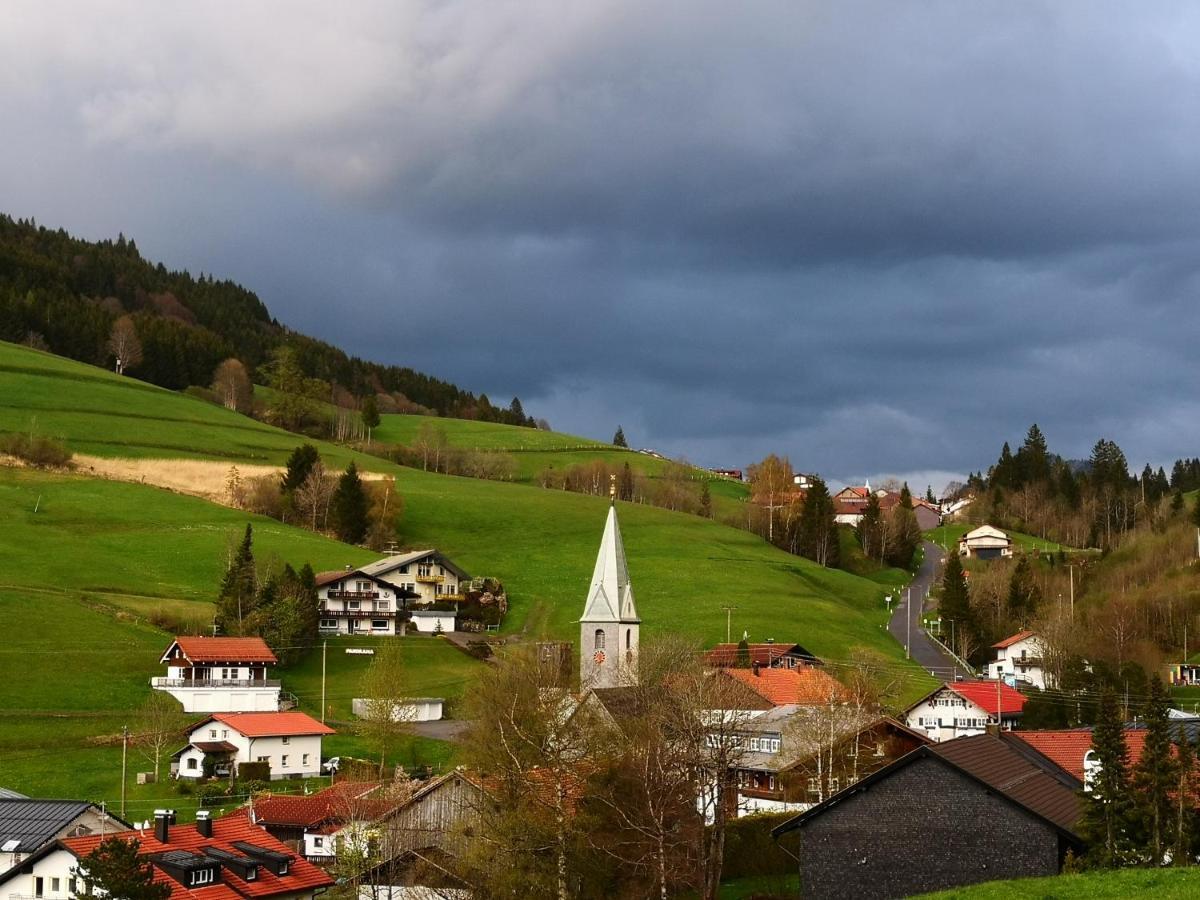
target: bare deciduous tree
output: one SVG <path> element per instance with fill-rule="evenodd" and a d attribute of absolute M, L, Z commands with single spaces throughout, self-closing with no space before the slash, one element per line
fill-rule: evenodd
<path fill-rule="evenodd" d="M 253 386 L 245 367 L 239 359 L 229 358 L 220 363 L 214 372 L 212 390 L 217 393 L 226 408 L 243 413 L 251 412 L 253 402 Z"/>
<path fill-rule="evenodd" d="M 115 372 L 122 376 L 128 368 L 135 367 L 143 360 L 143 354 L 142 345 L 137 333 L 132 317 L 125 315 L 116 320 L 111 331 L 108 346 L 115 359 Z"/>
<path fill-rule="evenodd" d="M 324 524 L 335 486 L 335 480 L 327 474 L 322 463 L 318 460 L 313 466 L 303 483 L 295 490 L 293 498 L 299 512 L 310 519 L 312 531 L 318 529 L 318 519 Z"/>
<path fill-rule="evenodd" d="M 175 699 L 165 692 L 153 690 L 139 709 L 134 741 L 135 745 L 148 761 L 152 763 L 156 784 L 159 779 L 162 756 L 171 744 L 178 742 L 184 727 L 184 719 L 179 705 Z"/>
<path fill-rule="evenodd" d="M 401 642 L 393 640 L 383 642 L 376 648 L 374 657 L 363 678 L 361 688 L 366 704 L 357 729 L 366 742 L 379 755 L 379 778 L 384 778 L 387 753 L 392 750 L 407 731 L 407 725 L 412 719 L 411 707 L 406 702 L 405 681 Z"/>

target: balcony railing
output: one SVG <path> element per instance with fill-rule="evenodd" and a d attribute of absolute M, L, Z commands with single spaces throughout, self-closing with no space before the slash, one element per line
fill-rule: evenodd
<path fill-rule="evenodd" d="M 322 618 L 394 618 L 398 613 L 394 610 L 350 610 L 322 609 L 320 612 Z"/>
<path fill-rule="evenodd" d="M 441 583 L 445 580 L 443 575 L 427 574 L 417 574 L 415 577 L 416 581 L 422 583 Z"/>
<path fill-rule="evenodd" d="M 157 688 L 179 687 L 188 688 L 244 688 L 251 687 L 274 688 L 281 686 L 281 681 L 276 679 L 190 679 L 166 677 L 153 677 L 151 681 L 152 687 Z"/>
<path fill-rule="evenodd" d="M 379 595 L 378 591 L 360 591 L 338 590 L 330 590 L 327 596 L 331 599 L 370 600 L 378 599 Z"/>

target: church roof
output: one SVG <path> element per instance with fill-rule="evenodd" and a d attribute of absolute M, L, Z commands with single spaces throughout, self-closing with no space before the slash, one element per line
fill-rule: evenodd
<path fill-rule="evenodd" d="M 609 510 L 581 622 L 609 623 L 613 622 L 640 623 L 637 613 L 614 503 Z"/>

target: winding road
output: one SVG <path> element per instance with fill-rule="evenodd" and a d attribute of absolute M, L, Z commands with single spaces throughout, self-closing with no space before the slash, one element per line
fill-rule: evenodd
<path fill-rule="evenodd" d="M 921 616 L 929 591 L 939 574 L 945 553 L 940 546 L 926 540 L 923 544 L 924 558 L 921 566 L 908 588 L 901 594 L 902 598 L 888 623 L 888 631 L 902 646 L 910 640 L 910 656 L 934 676 L 944 681 L 973 679 L 972 674 L 961 666 L 927 635 L 920 626 Z M 911 615 L 911 630 L 905 618 Z M 908 596 L 912 599 L 912 608 L 910 613 Z"/>

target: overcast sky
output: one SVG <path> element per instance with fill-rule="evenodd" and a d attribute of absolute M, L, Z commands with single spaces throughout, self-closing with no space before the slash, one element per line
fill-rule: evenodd
<path fill-rule="evenodd" d="M 1192 4 L 1073 2 L 609 2 L 161 3 L 38 3 L 0 5 L 0 208 L 95 239 L 124 231 L 153 260 L 237 279 L 259 293 L 277 319 L 366 357 L 417 367 L 505 403 L 515 394 L 557 429 L 608 439 L 619 422 L 632 442 L 710 465 L 743 465 L 773 450 L 836 481 L 901 473 L 923 486 L 990 462 L 1036 420 L 1056 451 L 1085 457 L 1098 436 L 1114 438 L 1138 468 L 1200 453 L 1200 309 L 1200 8 Z"/>

